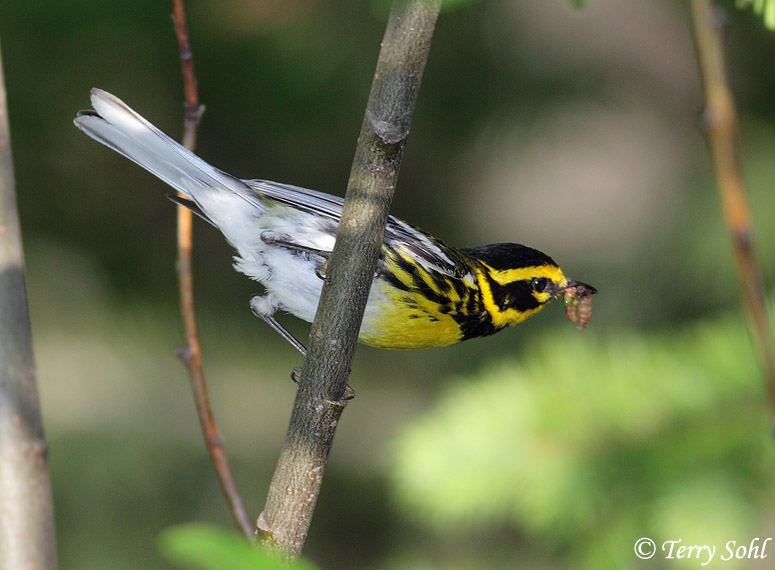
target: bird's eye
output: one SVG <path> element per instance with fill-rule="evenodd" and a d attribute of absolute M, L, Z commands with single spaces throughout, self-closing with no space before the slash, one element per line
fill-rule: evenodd
<path fill-rule="evenodd" d="M 532 281 L 532 287 L 535 292 L 539 293 L 544 292 L 548 284 L 548 278 L 534 278 Z"/>

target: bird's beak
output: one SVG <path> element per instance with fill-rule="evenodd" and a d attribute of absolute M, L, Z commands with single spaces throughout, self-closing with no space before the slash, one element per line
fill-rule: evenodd
<path fill-rule="evenodd" d="M 568 280 L 568 283 L 566 287 L 560 289 L 559 293 L 562 294 L 567 289 L 577 287 L 583 287 L 588 290 L 592 295 L 598 292 L 596 288 L 592 286 L 579 281 L 572 280 Z"/>

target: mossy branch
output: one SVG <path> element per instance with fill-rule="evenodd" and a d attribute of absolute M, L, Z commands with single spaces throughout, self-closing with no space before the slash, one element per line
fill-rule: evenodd
<path fill-rule="evenodd" d="M 300 554 L 308 532 L 337 424 L 346 401 L 345 395 L 352 357 L 383 237 L 390 206 L 441 1 L 437 0 L 400 0 L 394 3 L 387 25 L 353 162 L 335 247 L 326 268 L 326 278 L 314 323 L 287 435 L 270 488 L 265 509 L 259 519 L 259 533 L 264 543 L 291 559 Z"/>

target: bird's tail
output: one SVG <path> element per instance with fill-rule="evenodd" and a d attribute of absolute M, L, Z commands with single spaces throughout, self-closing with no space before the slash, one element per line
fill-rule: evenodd
<path fill-rule="evenodd" d="M 74 121 L 75 125 L 91 137 L 130 159 L 162 180 L 194 202 L 208 219 L 221 229 L 229 239 L 227 226 L 247 222 L 259 217 L 264 209 L 262 198 L 243 181 L 214 167 L 163 133 L 114 95 L 96 88 L 91 90 L 91 100 L 94 110 L 80 111 Z"/>

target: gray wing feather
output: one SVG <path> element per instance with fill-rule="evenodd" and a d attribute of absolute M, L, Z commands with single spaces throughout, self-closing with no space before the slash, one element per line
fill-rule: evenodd
<path fill-rule="evenodd" d="M 407 250 L 428 270 L 440 272 L 452 276 L 459 276 L 468 270 L 461 267 L 457 256 L 446 246 L 422 231 L 390 215 L 385 232 L 385 241 L 386 245 Z M 292 185 L 263 180 L 250 180 L 245 182 L 257 192 L 271 199 L 317 215 L 323 215 L 338 222 L 341 216 L 344 198 Z"/>

